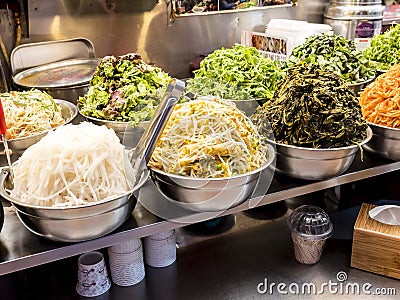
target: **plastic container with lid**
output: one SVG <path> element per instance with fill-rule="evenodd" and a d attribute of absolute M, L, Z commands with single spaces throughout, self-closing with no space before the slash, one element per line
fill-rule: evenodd
<path fill-rule="evenodd" d="M 288 222 L 292 232 L 291 234 L 294 248 L 295 259 L 302 264 L 315 264 L 320 260 L 326 239 L 327 239 L 333 234 L 333 225 L 327 213 L 319 207 L 311 205 L 304 205 L 295 209 L 291 214 L 288 220 Z"/>
<path fill-rule="evenodd" d="M 304 43 L 308 37 L 318 33 L 327 32 L 331 32 L 333 28 L 329 25 L 325 24 L 311 23 L 304 21 L 281 19 L 271 19 L 265 27 L 265 34 L 271 37 L 285 40 L 286 47 L 287 47 L 286 51 L 288 56 L 292 53 L 293 48 Z"/>

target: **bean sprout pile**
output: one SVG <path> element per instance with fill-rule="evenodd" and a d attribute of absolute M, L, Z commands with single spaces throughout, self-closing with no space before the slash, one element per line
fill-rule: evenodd
<path fill-rule="evenodd" d="M 177 104 L 172 113 L 156 146 L 149 164 L 150 166 L 172 174 L 194 177 L 208 178 L 229 177 L 246 173 L 261 167 L 266 163 L 268 155 L 267 148 L 261 143 L 262 139 L 251 121 L 231 102 L 213 98 L 204 97 L 195 100 Z"/>

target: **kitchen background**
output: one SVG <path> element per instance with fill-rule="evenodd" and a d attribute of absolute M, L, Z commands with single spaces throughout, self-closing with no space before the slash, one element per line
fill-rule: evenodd
<path fill-rule="evenodd" d="M 159 66 L 176 78 L 184 78 L 189 76 L 189 63 L 198 56 L 209 53 L 220 47 L 229 47 L 240 40 L 240 36 L 243 30 L 262 32 L 270 19 L 275 18 L 297 19 L 322 23 L 324 7 L 330 2 L 326 0 L 298 0 L 296 6 L 289 5 L 261 7 L 256 9 L 215 12 L 177 17 L 172 23 L 170 19 L 171 7 L 170 0 L 96 0 L 92 1 L 84 0 L 2 0 L 0 4 L 0 33 L 9 56 L 18 38 L 18 24 L 20 18 L 21 28 L 21 44 L 34 42 L 66 39 L 80 37 L 85 37 L 93 42 L 97 57 L 102 57 L 108 55 L 120 55 L 132 52 L 140 53 L 146 62 Z M 3 69 L 9 82 L 9 70 L 3 56 L 2 61 Z"/>

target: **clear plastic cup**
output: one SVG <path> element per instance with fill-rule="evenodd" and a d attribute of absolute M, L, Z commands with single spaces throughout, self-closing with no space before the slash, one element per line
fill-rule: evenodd
<path fill-rule="evenodd" d="M 295 209 L 290 216 L 288 222 L 291 229 L 291 235 L 293 243 L 295 257 L 298 262 L 304 264 L 315 264 L 320 260 L 326 240 L 333 234 L 333 226 L 327 213 L 319 207 L 311 205 L 304 205 Z"/>

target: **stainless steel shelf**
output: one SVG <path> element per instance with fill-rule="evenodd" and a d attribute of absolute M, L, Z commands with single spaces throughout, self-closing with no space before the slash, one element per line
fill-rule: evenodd
<path fill-rule="evenodd" d="M 161 219 L 138 203 L 130 218 L 116 231 L 106 236 L 93 240 L 77 243 L 63 243 L 50 241 L 37 236 L 26 229 L 18 219 L 12 207 L 5 204 L 5 220 L 3 228 L 0 234 L 0 275 L 6 274 L 74 256 L 89 251 L 104 248 L 131 239 L 144 237 L 155 233 L 178 228 L 194 223 L 217 217 L 236 213 L 260 206 L 307 194 L 398 170 L 400 169 L 400 162 L 395 162 L 383 159 L 371 154 L 364 152 L 363 162 L 360 156 L 356 157 L 349 170 L 344 174 L 331 179 L 320 181 L 307 181 L 291 179 L 279 174 L 275 174 L 271 185 L 267 193 L 253 198 L 240 205 L 225 211 L 217 213 L 200 213 L 192 212 L 176 207 L 172 216 L 167 220 Z M 159 193 L 150 179 L 141 190 L 138 196 L 139 202 L 146 198 L 146 203 L 153 203 L 155 207 L 165 205 L 169 201 Z"/>

